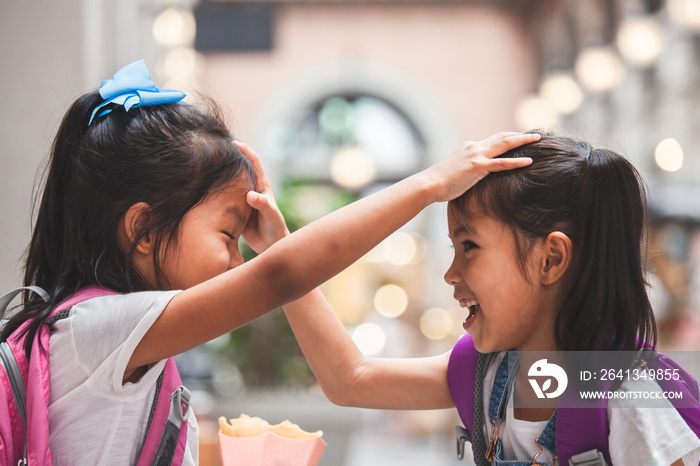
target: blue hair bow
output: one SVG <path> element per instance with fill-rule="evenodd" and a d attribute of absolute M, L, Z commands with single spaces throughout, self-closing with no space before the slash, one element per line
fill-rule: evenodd
<path fill-rule="evenodd" d="M 100 95 L 105 101 L 93 110 L 88 125 L 89 126 L 100 109 L 109 104 L 123 105 L 127 113 L 131 107 L 141 107 L 180 102 L 186 95 L 183 91 L 160 89 L 154 85 L 145 64 L 144 60 L 139 60 L 124 67 L 116 72 L 112 78 L 102 82 L 99 91 Z M 100 117 L 111 112 L 111 108 L 102 111 L 96 116 Z"/>

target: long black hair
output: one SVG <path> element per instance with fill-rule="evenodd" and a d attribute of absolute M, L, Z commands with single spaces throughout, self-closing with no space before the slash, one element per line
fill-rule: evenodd
<path fill-rule="evenodd" d="M 170 244 L 177 239 L 178 228 L 185 214 L 208 195 L 236 181 L 253 186 L 255 181 L 252 165 L 236 146 L 218 108 L 206 98 L 202 108 L 180 103 L 130 109 L 127 113 L 122 106 L 115 106 L 112 112 L 87 124 L 93 109 L 103 101 L 97 91 L 83 95 L 74 102 L 65 115 L 55 138 L 46 168 L 44 185 L 30 243 L 26 254 L 24 280 L 25 285 L 39 285 L 49 293 L 52 301 L 48 306 L 35 295 L 25 293 L 22 306 L 0 333 L 0 342 L 4 340 L 24 322 L 31 319 L 25 351 L 29 356 L 33 337 L 55 306 L 85 286 L 99 285 L 118 292 L 131 292 L 149 289 L 145 279 L 131 263 L 139 241 L 147 237 L 154 241 L 154 265 L 158 289 L 167 289 L 169 285 L 159 262 Z M 117 243 L 117 227 L 129 208 L 140 201 L 149 204 L 147 214 L 141 217 L 129 253 L 122 251 Z"/>
<path fill-rule="evenodd" d="M 460 219 L 470 199 L 474 199 L 481 209 L 509 226 L 515 237 L 521 266 L 524 266 L 532 240 L 545 237 L 554 231 L 561 231 L 571 237 L 573 248 L 573 261 L 567 279 L 569 290 L 555 323 L 556 343 L 561 351 L 632 351 L 647 347 L 654 348 L 656 341 L 656 324 L 646 290 L 644 271 L 645 236 L 647 219 L 646 194 L 640 174 L 628 160 L 613 151 L 593 148 L 588 143 L 568 138 L 543 135 L 539 141 L 512 150 L 500 157 L 532 157 L 533 163 L 525 168 L 491 174 L 449 205 Z"/>

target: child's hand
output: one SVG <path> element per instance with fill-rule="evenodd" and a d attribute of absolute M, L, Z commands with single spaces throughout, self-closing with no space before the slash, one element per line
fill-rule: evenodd
<path fill-rule="evenodd" d="M 285 221 L 276 203 L 272 188 L 258 157 L 246 144 L 236 141 L 238 147 L 253 165 L 256 178 L 256 190 L 247 192 L 246 201 L 254 209 L 243 232 L 243 237 L 246 242 L 255 252 L 260 253 L 282 238 L 289 234 Z"/>
<path fill-rule="evenodd" d="M 495 159 L 493 158 L 519 146 L 537 141 L 541 138 L 539 134 L 528 134 L 509 132 L 501 132 L 493 135 L 481 141 L 475 142 L 469 141 L 465 142 L 456 150 L 442 161 L 430 167 L 423 172 L 432 182 L 436 189 L 436 202 L 449 201 L 458 197 L 482 179 L 489 173 L 523 167 L 528 165 L 533 161 L 529 158 L 509 158 Z"/>

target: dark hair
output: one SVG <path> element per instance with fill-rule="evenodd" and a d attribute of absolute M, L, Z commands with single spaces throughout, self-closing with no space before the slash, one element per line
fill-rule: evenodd
<path fill-rule="evenodd" d="M 544 134 L 539 141 L 510 151 L 500 157 L 532 157 L 533 163 L 525 168 L 491 174 L 463 195 L 450 203 L 450 208 L 464 221 L 464 212 L 471 199 L 486 214 L 493 216 L 508 225 L 515 238 L 522 269 L 533 240 L 546 237 L 552 231 L 560 231 L 569 236 L 573 245 L 573 258 L 567 278 L 567 295 L 556 319 L 556 344 L 561 351 L 637 350 L 643 346 L 654 347 L 656 342 L 656 326 L 651 306 L 647 296 L 642 245 L 645 239 L 646 213 L 646 196 L 642 179 L 630 162 L 613 151 L 592 148 L 587 142 Z"/>
<path fill-rule="evenodd" d="M 140 291 L 149 288 L 144 278 L 132 264 L 132 258 L 141 239 L 148 237 L 154 241 L 154 263 L 158 289 L 169 287 L 159 262 L 170 244 L 177 239 L 178 228 L 185 214 L 210 194 L 234 181 L 254 185 L 254 172 L 251 164 L 235 145 L 218 109 L 211 101 L 205 100 L 206 110 L 180 103 L 130 109 L 127 113 L 120 105 L 107 115 L 95 118 L 88 127 L 91 113 L 103 100 L 97 91 L 85 94 L 76 100 L 65 115 L 55 138 L 46 169 L 44 186 L 30 244 L 26 253 L 24 283 L 43 287 L 52 298 L 49 307 L 35 295 L 25 293 L 22 306 L 1 332 L 0 340 L 4 340 L 26 320 L 32 319 L 25 348 L 28 356 L 34 335 L 56 305 L 85 286 L 99 285 L 118 292 Z M 131 249 L 126 255 L 117 244 L 117 226 L 130 207 L 141 201 L 151 206 L 139 222 Z"/>

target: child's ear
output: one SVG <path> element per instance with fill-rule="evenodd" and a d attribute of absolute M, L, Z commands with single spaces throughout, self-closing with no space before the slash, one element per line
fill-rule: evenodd
<path fill-rule="evenodd" d="M 562 278 L 570 265 L 572 258 L 572 242 L 566 234 L 556 231 L 549 234 L 545 239 L 543 243 L 542 253 L 542 261 L 540 269 L 542 280 L 542 284 L 549 285 L 556 283 Z"/>
<path fill-rule="evenodd" d="M 124 216 L 124 231 L 129 242 L 132 246 L 138 235 L 141 224 L 148 215 L 149 215 L 150 205 L 144 202 L 140 202 L 131 206 Z M 141 254 L 147 255 L 151 253 L 153 245 L 150 237 L 147 235 L 144 237 L 140 238 L 135 250 Z"/>

